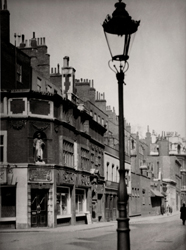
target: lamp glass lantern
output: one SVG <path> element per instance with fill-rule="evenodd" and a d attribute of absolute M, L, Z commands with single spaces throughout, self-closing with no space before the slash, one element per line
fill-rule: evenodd
<path fill-rule="evenodd" d="M 103 23 L 103 28 L 107 43 L 111 56 L 112 60 L 115 61 L 127 61 L 129 57 L 130 45 L 131 45 L 134 38 L 136 32 L 140 23 L 140 21 L 135 21 L 131 18 L 126 10 L 125 11 L 126 4 L 120 1 L 115 4 L 115 10 L 112 14 L 112 18 L 109 14 L 107 16 Z"/>

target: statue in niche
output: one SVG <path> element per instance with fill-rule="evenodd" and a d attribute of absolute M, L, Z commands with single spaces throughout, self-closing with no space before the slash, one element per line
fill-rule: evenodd
<path fill-rule="evenodd" d="M 43 152 L 45 145 L 45 144 L 41 137 L 41 133 L 39 132 L 38 131 L 37 136 L 33 141 L 33 148 L 34 158 L 34 162 L 38 164 L 43 164 Z"/>

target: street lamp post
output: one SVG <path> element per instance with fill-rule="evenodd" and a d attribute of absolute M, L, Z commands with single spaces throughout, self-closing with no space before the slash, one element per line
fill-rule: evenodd
<path fill-rule="evenodd" d="M 103 28 L 110 54 L 111 54 L 111 59 L 109 62 L 109 67 L 115 72 L 118 83 L 118 92 L 119 114 L 119 151 L 120 171 L 119 169 L 120 178 L 118 190 L 118 214 L 117 241 L 117 250 L 130 250 L 130 237 L 129 220 L 127 210 L 128 197 L 126 184 L 125 179 L 125 143 L 124 116 L 123 93 L 123 88 L 125 73 L 128 69 L 129 65 L 127 61 L 129 58 L 129 48 L 132 36 L 137 30 L 140 23 L 140 21 L 135 21 L 130 17 L 128 13 L 125 9 L 126 5 L 120 0 L 115 5 L 115 10 L 112 14 L 112 16 L 108 15 L 107 16 L 103 23 Z M 112 50 L 117 50 L 119 47 L 115 40 L 111 51 L 111 42 L 109 37 L 111 34 L 111 38 L 115 37 L 121 40 L 122 50 L 118 52 L 113 53 Z M 114 63 L 113 67 L 115 70 L 111 68 L 110 63 L 114 61 L 120 63 L 119 70 Z"/>

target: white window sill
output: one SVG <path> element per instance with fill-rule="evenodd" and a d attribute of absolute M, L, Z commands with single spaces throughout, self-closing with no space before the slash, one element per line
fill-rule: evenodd
<path fill-rule="evenodd" d="M 68 215 L 57 215 L 57 219 L 68 218 L 69 218 L 73 215 L 69 214 L 66 214 Z"/>
<path fill-rule="evenodd" d="M 76 214 L 76 217 L 86 216 L 86 213 L 88 212 L 83 212 Z"/>

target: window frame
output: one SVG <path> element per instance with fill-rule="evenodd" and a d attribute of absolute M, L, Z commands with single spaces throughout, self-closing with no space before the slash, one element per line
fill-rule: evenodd
<path fill-rule="evenodd" d="M 75 207 L 76 215 L 80 214 L 78 215 L 84 214 L 87 210 L 87 206 L 86 201 L 87 203 L 86 195 L 86 191 L 85 189 L 77 188 L 75 189 Z M 78 210 L 77 207 L 77 201 L 76 203 L 77 199 L 76 201 L 77 195 L 79 195 L 79 196 L 82 194 L 78 194 L 76 192 L 77 191 L 82 191 L 83 193 L 82 205 L 82 209 L 80 212 L 79 207 L 79 205 L 80 201 L 78 200 Z"/>
<path fill-rule="evenodd" d="M 3 158 L 2 162 L 0 158 L 0 163 L 6 164 L 7 162 L 7 131 L 0 131 L 0 136 L 3 136 L 3 142 L 2 146 L 0 142 L 0 147 L 4 148 L 3 149 Z"/>
<path fill-rule="evenodd" d="M 14 186 L 9 187 L 11 186 L 1 186 L 0 189 L 0 221 L 12 219 L 11 220 L 14 218 L 15 220 L 16 216 L 16 187 Z M 12 189 L 12 193 L 13 192 L 15 193 L 11 195 L 15 195 L 14 200 L 14 205 L 12 206 L 8 206 L 10 207 L 14 207 L 14 215 L 10 216 L 3 216 L 2 218 L 2 206 L 3 208 L 2 204 L 3 200 L 2 201 L 3 194 L 2 189 L 5 189 L 7 191 L 8 188 L 9 190 Z M 7 202 L 7 198 L 5 201 Z M 7 205 L 6 207 L 8 207 Z M 7 210 L 6 208 L 5 210 Z M 11 201 L 12 203 L 12 200 Z"/>
<path fill-rule="evenodd" d="M 57 219 L 63 218 L 66 217 L 71 217 L 71 202 L 70 187 L 64 186 L 57 186 L 56 193 L 56 199 L 57 213 Z M 66 213 L 63 213 L 63 207 L 62 209 L 63 203 L 63 202 L 62 198 L 63 194 L 67 194 L 67 202 L 66 206 L 67 210 Z M 62 192 L 62 189 L 66 189 L 69 191 L 67 192 Z M 58 198 L 57 196 L 59 196 L 59 205 L 57 202 L 58 202 Z M 58 205 L 59 207 L 60 210 L 58 210 Z M 57 212 L 60 211 L 60 213 Z"/>
<path fill-rule="evenodd" d="M 65 139 L 63 139 L 63 159 L 64 165 L 68 166 L 69 167 L 74 168 L 74 143 L 69 141 Z"/>
<path fill-rule="evenodd" d="M 16 81 L 22 83 L 22 65 L 21 65 L 18 63 L 16 63 Z"/>

